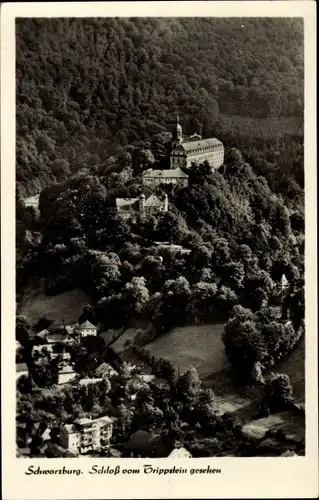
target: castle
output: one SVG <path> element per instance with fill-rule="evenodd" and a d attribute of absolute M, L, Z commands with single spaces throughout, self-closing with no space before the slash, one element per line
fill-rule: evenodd
<path fill-rule="evenodd" d="M 170 169 L 176 169 L 177 167 L 184 168 L 189 168 L 193 163 L 197 164 L 207 161 L 213 170 L 217 169 L 224 163 L 224 146 L 218 139 L 214 138 L 203 139 L 195 133 L 190 141 L 184 142 L 182 129 L 177 116 L 175 125 L 172 131 L 171 149 L 170 156 Z"/>
<path fill-rule="evenodd" d="M 177 117 L 176 122 L 172 130 L 169 158 L 170 169 L 163 170 L 149 169 L 142 174 L 142 194 L 137 198 L 116 198 L 116 204 L 117 212 L 124 218 L 130 217 L 134 213 L 140 213 L 149 214 L 153 212 L 160 211 L 167 212 L 168 208 L 168 198 L 166 194 L 163 201 L 151 191 L 150 188 L 155 188 L 160 185 L 173 184 L 184 188 L 188 186 L 188 175 L 181 169 L 190 168 L 192 164 L 198 164 L 207 161 L 213 171 L 219 168 L 224 163 L 224 146 L 217 138 L 202 139 L 200 135 L 196 134 L 189 136 L 188 140 L 184 142 L 182 128 Z"/>

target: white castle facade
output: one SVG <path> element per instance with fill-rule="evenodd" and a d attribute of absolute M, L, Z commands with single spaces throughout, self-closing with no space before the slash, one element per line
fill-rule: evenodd
<path fill-rule="evenodd" d="M 207 161 L 213 170 L 217 169 L 224 163 L 224 147 L 222 142 L 215 138 L 201 139 L 199 135 L 193 136 L 195 139 L 185 142 L 184 143 L 182 128 L 177 117 L 175 125 L 172 131 L 171 149 L 170 156 L 170 169 L 183 168 L 189 168 L 193 163 L 198 164 Z"/>

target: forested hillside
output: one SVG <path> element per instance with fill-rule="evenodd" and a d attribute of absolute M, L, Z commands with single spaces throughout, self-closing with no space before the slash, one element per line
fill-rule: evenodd
<path fill-rule="evenodd" d="M 17 187 L 22 196 L 32 195 L 54 181 L 62 181 L 70 174 L 85 166 L 108 170 L 110 166 L 110 156 L 125 153 L 133 144 L 145 147 L 157 136 L 168 129 L 178 112 L 186 133 L 200 132 L 203 136 L 216 135 L 230 145 L 238 147 L 248 156 L 252 167 L 265 176 L 273 189 L 293 197 L 299 192 L 303 182 L 303 48 L 302 21 L 295 19 L 188 19 L 18 19 L 16 27 L 17 58 L 16 63 L 17 85 Z"/>

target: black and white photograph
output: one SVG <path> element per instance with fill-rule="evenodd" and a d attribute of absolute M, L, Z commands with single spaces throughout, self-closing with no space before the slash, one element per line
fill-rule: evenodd
<path fill-rule="evenodd" d="M 26 19 L 16 19 L 16 299 L 17 455 L 23 457 L 153 457 L 292 456 L 305 454 L 304 375 L 304 157 L 303 152 L 304 72 L 302 19 L 246 18 L 84 18 Z"/>
<path fill-rule="evenodd" d="M 115 459 L 120 468 L 123 459 L 143 459 L 141 467 L 153 459 L 197 459 L 285 457 L 287 461 L 306 456 L 305 348 L 307 336 L 318 333 L 306 328 L 305 271 L 305 103 L 305 33 L 303 17 L 234 16 L 180 16 L 81 16 L 69 16 L 15 17 L 15 413 L 11 414 L 15 433 L 15 455 L 32 474 L 42 474 L 32 464 L 34 459 L 92 459 L 91 474 L 105 474 L 109 463 L 97 459 Z M 206 476 L 222 474 L 222 459 L 204 467 Z M 41 461 L 41 467 L 49 469 L 53 461 Z"/>

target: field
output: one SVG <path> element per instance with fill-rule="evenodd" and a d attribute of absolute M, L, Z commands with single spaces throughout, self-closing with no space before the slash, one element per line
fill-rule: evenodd
<path fill-rule="evenodd" d="M 220 412 L 241 412 L 245 420 L 253 410 L 261 396 L 261 391 L 259 387 L 248 386 L 244 387 L 237 385 L 232 376 L 231 368 L 224 350 L 224 345 L 221 338 L 224 326 L 222 323 L 206 325 L 179 327 L 150 343 L 146 346 L 154 356 L 166 358 L 173 362 L 181 372 L 193 365 L 196 368 L 204 385 L 211 388 L 215 394 Z M 294 387 L 295 400 L 302 402 L 304 398 L 304 341 L 302 338 L 295 349 L 288 355 L 286 359 L 271 369 L 276 372 L 287 373 L 290 377 Z"/>
<path fill-rule="evenodd" d="M 18 314 L 27 315 L 33 322 L 44 316 L 48 319 L 62 323 L 64 318 L 65 324 L 75 323 L 81 313 L 83 308 L 90 303 L 90 300 L 86 294 L 80 290 L 77 289 L 54 296 L 48 296 L 39 291 L 29 291 L 25 296 L 18 308 Z"/>
<path fill-rule="evenodd" d="M 224 345 L 222 341 L 222 334 L 224 327 L 223 323 L 205 325 L 180 327 L 174 329 L 170 332 L 147 345 L 147 347 L 153 355 L 166 358 L 173 362 L 178 368 L 181 373 L 191 366 L 196 368 L 202 381 L 204 386 L 211 388 L 215 394 L 217 407 L 220 413 L 233 412 L 249 407 L 253 401 L 251 393 L 243 388 L 237 387 L 232 378 L 230 366 L 224 350 Z"/>
<path fill-rule="evenodd" d="M 204 378 L 212 373 L 217 372 L 229 366 L 227 358 L 224 352 L 224 346 L 221 337 L 224 326 L 222 323 L 204 325 L 180 327 L 174 329 L 165 335 L 158 338 L 146 346 L 154 356 L 166 358 L 173 362 L 179 369 L 181 373 L 192 365 L 196 368 L 201 378 Z"/>

